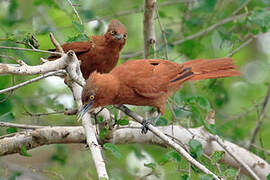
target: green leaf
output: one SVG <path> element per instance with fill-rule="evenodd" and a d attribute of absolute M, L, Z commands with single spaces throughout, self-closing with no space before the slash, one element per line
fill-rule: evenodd
<path fill-rule="evenodd" d="M 75 29 L 81 33 L 85 32 L 84 31 L 84 25 L 79 23 L 80 22 L 74 21 L 72 21 L 73 26 L 74 24 Z"/>
<path fill-rule="evenodd" d="M 6 113 L 1 116 L 0 117 L 0 121 L 6 122 L 10 122 L 15 120 L 15 117 L 13 113 L 9 112 Z"/>
<path fill-rule="evenodd" d="M 224 173 L 224 175 L 228 178 L 232 178 L 236 176 L 237 176 L 238 173 L 239 172 L 233 169 L 227 169 Z"/>
<path fill-rule="evenodd" d="M 213 180 L 213 176 L 211 174 L 207 174 L 207 175 L 200 176 L 199 179 L 202 180 Z"/>
<path fill-rule="evenodd" d="M 17 132 L 17 128 L 15 127 L 10 127 L 6 129 L 7 134 L 9 134 Z"/>
<path fill-rule="evenodd" d="M 185 174 L 181 176 L 180 179 L 181 180 L 191 180 L 188 175 L 189 174 Z"/>
<path fill-rule="evenodd" d="M 104 128 L 103 127 L 100 131 L 99 136 L 102 140 L 106 138 L 107 137 L 109 133 L 108 129 Z"/>
<path fill-rule="evenodd" d="M 224 157 L 225 153 L 224 151 L 214 151 L 211 156 L 211 164 L 214 165 L 217 163 Z"/>
<path fill-rule="evenodd" d="M 20 148 L 20 150 L 19 154 L 23 156 L 29 157 L 33 156 L 32 155 L 28 153 L 25 145 L 23 144 Z"/>
<path fill-rule="evenodd" d="M 173 160 L 178 163 L 182 162 L 181 161 L 181 157 L 177 152 L 173 151 L 170 151 L 166 153 L 159 162 L 159 164 L 163 165 L 167 163 L 168 161 Z"/>
<path fill-rule="evenodd" d="M 80 10 L 80 15 L 83 17 L 85 17 L 83 18 L 87 21 L 84 22 L 91 20 L 94 16 L 94 12 L 88 9 L 86 10 Z"/>
<path fill-rule="evenodd" d="M 217 0 L 202 0 L 198 1 L 199 3 L 200 4 L 198 9 L 197 10 L 204 12 L 209 13 L 213 12 L 216 4 L 217 2 Z"/>
<path fill-rule="evenodd" d="M 122 125 L 128 125 L 129 124 L 129 120 L 125 119 L 119 119 L 117 122 L 117 124 Z"/>
<path fill-rule="evenodd" d="M 164 126 L 168 125 L 168 120 L 166 118 L 162 117 L 160 117 L 156 122 L 156 126 Z"/>
<path fill-rule="evenodd" d="M 270 180 L 270 172 L 267 176 L 267 180 Z"/>
<path fill-rule="evenodd" d="M 81 41 L 85 41 L 89 40 L 88 35 L 87 35 L 83 33 L 84 34 L 79 34 L 75 36 L 69 37 L 68 38 L 67 42 L 72 42 Z"/>
<path fill-rule="evenodd" d="M 251 21 L 253 23 L 258 25 L 262 28 L 267 27 L 265 28 L 269 28 L 270 26 L 270 12 L 269 10 L 266 10 L 262 11 L 257 11 L 253 12 L 251 16 L 249 17 L 249 21 Z"/>
<path fill-rule="evenodd" d="M 16 171 L 12 173 L 12 175 L 7 179 L 10 180 L 16 180 L 17 178 L 18 177 L 22 175 L 22 172 Z"/>
<path fill-rule="evenodd" d="M 97 123 L 103 123 L 104 122 L 104 118 L 101 116 L 97 116 Z"/>
<path fill-rule="evenodd" d="M 184 101 L 188 104 L 196 104 L 201 108 L 207 111 L 208 113 L 211 109 L 211 106 L 208 100 L 208 99 L 205 98 L 201 96 L 192 96 L 188 98 Z"/>
<path fill-rule="evenodd" d="M 203 152 L 202 144 L 198 141 L 194 139 L 191 139 L 189 142 L 191 156 L 192 155 L 195 159 L 202 156 Z"/>
<path fill-rule="evenodd" d="M 44 0 L 46 1 L 42 0 L 34 0 L 34 5 L 37 6 L 42 5 L 46 5 L 52 7 L 58 8 L 58 6 L 55 2 L 54 0 Z"/>
<path fill-rule="evenodd" d="M 220 49 L 221 47 L 222 41 L 223 41 L 221 36 L 220 35 L 218 31 L 216 31 L 212 34 L 211 38 L 212 46 L 214 49 Z"/>
<path fill-rule="evenodd" d="M 154 163 L 146 163 L 148 164 L 144 163 L 144 166 L 152 169 L 153 170 L 155 170 L 157 167 L 158 166 Z"/>
<path fill-rule="evenodd" d="M 68 151 L 67 146 L 60 144 L 58 144 L 54 146 L 55 150 L 55 152 L 51 155 L 50 159 L 53 161 L 55 161 L 61 165 L 62 165 L 62 166 L 66 164 L 67 161 L 69 156 L 68 155 L 69 152 Z"/>
<path fill-rule="evenodd" d="M 116 146 L 110 143 L 105 143 L 103 146 L 105 149 L 110 151 L 116 158 L 121 159 L 122 155 Z"/>
<path fill-rule="evenodd" d="M 216 129 L 215 124 L 209 124 L 204 121 L 206 120 L 202 120 L 203 125 L 205 129 L 209 132 L 213 134 L 217 134 L 217 130 Z"/>
<path fill-rule="evenodd" d="M 159 10 L 158 12 L 160 17 L 162 18 L 166 17 L 166 13 L 163 11 Z"/>

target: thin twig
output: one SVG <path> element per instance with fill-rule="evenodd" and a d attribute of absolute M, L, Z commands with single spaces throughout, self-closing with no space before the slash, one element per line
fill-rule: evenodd
<path fill-rule="evenodd" d="M 227 18 L 224 19 L 215 24 L 214 24 L 207 28 L 194 34 L 184 38 L 176 41 L 171 44 L 175 45 L 179 45 L 183 43 L 188 40 L 191 40 L 206 34 L 214 30 L 220 26 L 230 22 L 246 16 L 246 13 L 245 13 L 238 15 Z"/>
<path fill-rule="evenodd" d="M 0 57 L 14 60 L 15 61 L 17 61 L 17 59 L 11 56 L 5 55 L 0 54 Z"/>
<path fill-rule="evenodd" d="M 269 155 L 270 155 L 270 151 L 267 150 L 255 144 L 252 144 L 250 145 L 264 152 Z"/>
<path fill-rule="evenodd" d="M 168 59 L 169 59 L 168 54 L 168 42 L 166 37 L 166 33 L 160 19 L 158 8 L 158 4 L 157 2 L 155 7 L 157 18 L 159 23 L 160 29 L 162 34 L 165 47 L 165 58 Z"/>
<path fill-rule="evenodd" d="M 58 52 L 54 52 L 43 50 L 35 49 L 31 49 L 16 47 L 10 47 L 4 46 L 0 46 L 0 49 L 5 49 L 20 50 L 27 51 L 38 52 L 52 54 L 56 54 L 61 55 L 63 54 Z"/>
<path fill-rule="evenodd" d="M 207 174 L 211 174 L 215 179 L 220 179 L 220 178 L 209 170 L 204 166 L 197 161 L 182 147 L 167 136 L 157 128 L 150 124 L 149 123 L 148 128 L 153 134 L 154 134 L 164 141 L 165 143 L 173 148 L 179 153 L 186 158 L 187 162 L 188 161 Z M 126 106 L 120 105 L 121 106 L 116 106 L 116 107 L 124 112 L 138 122 L 142 124 L 143 122 L 143 118 L 139 116 L 127 108 Z"/>
<path fill-rule="evenodd" d="M 270 95 L 270 84 L 268 87 L 267 93 L 264 99 L 261 111 L 259 115 L 259 117 L 257 121 L 256 122 L 256 126 L 252 134 L 252 137 L 249 144 L 249 148 L 250 150 L 255 141 L 258 133 L 260 130 L 263 123 L 263 120 L 265 116 L 265 112 L 268 104 L 269 103 Z"/>
<path fill-rule="evenodd" d="M 238 157 L 235 156 L 233 152 L 231 152 L 227 146 L 223 143 L 223 140 L 216 135 L 211 135 L 210 138 L 211 139 L 216 141 L 230 156 L 241 166 L 246 170 L 247 170 L 252 177 L 256 180 L 260 180 L 260 179 L 256 174 L 243 160 Z"/>
<path fill-rule="evenodd" d="M 83 23 L 80 17 L 78 12 L 75 7 L 70 0 L 67 0 L 67 1 L 70 5 L 75 13 L 80 22 L 80 24 L 84 24 Z"/>
<path fill-rule="evenodd" d="M 99 17 L 92 18 L 91 21 L 97 20 L 101 20 L 106 19 L 114 18 L 122 16 L 126 16 L 128 15 L 135 14 L 143 12 L 143 7 L 138 7 L 140 8 L 131 9 L 123 11 L 110 15 Z M 164 6 L 168 6 L 180 3 L 185 3 L 191 1 L 196 1 L 194 0 L 170 0 L 163 2 L 159 3 L 160 8 L 161 7 Z"/>
<path fill-rule="evenodd" d="M 232 15 L 235 15 L 245 7 L 249 4 L 247 3 L 250 3 L 251 0 L 246 0 L 246 2 L 245 2 L 238 8 L 234 11 L 233 11 Z"/>
<path fill-rule="evenodd" d="M 51 72 L 48 73 L 37 77 L 24 82 L 8 88 L 1 90 L 0 89 L 0 94 L 1 94 L 12 91 L 19 88 L 32 83 L 48 77 L 51 76 L 55 75 L 59 73 L 65 73 L 65 71 L 63 70 L 57 70 L 59 71 Z"/>
<path fill-rule="evenodd" d="M 65 110 L 61 111 L 48 112 L 44 113 L 35 113 L 29 112 L 29 111 L 25 109 L 25 114 L 26 114 L 33 117 L 37 117 L 51 115 L 58 114 L 62 114 L 66 112 Z"/>
<path fill-rule="evenodd" d="M 53 34 L 53 33 L 50 32 L 50 38 L 52 42 L 56 48 L 56 52 L 59 52 L 63 54 L 65 53 L 59 42 L 56 40 Z"/>
<path fill-rule="evenodd" d="M 32 125 L 20 124 L 14 123 L 4 122 L 0 121 L 0 127 L 11 127 L 25 129 L 35 129 L 47 127 L 51 127 L 49 126 L 40 126 Z"/>
<path fill-rule="evenodd" d="M 245 47 L 253 41 L 257 36 L 254 36 L 250 38 L 243 43 L 237 48 L 231 52 L 228 56 L 229 57 L 231 57 L 232 56 L 243 48 Z"/>

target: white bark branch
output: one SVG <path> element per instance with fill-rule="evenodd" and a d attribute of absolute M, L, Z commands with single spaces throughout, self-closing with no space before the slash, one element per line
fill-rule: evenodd
<path fill-rule="evenodd" d="M 86 140 L 91 152 L 93 161 L 94 161 L 97 172 L 99 179 L 109 179 L 104 160 L 102 156 L 101 147 L 98 142 L 96 132 L 94 127 L 91 121 L 91 117 L 89 113 L 86 113 L 82 118 L 82 123 L 84 130 L 86 138 Z M 78 105 L 78 109 L 80 109 L 83 105 L 81 100 L 82 88 L 82 87 L 85 83 L 85 81 L 81 73 L 80 69 L 80 65 L 78 60 L 74 52 L 72 53 L 68 53 L 68 55 L 72 64 L 68 67 L 66 69 L 71 79 L 67 81 L 67 84 L 70 88 L 72 90 L 73 96 Z M 75 81 L 79 84 L 74 83 Z M 80 84 L 81 86 L 77 85 Z"/>
<path fill-rule="evenodd" d="M 85 143 L 85 132 L 82 126 L 75 126 L 70 127 L 66 126 L 60 127 L 50 127 L 40 128 L 33 130 L 24 131 L 4 137 L 0 137 L 0 156 L 17 153 L 20 152 L 20 149 L 24 144 L 27 149 L 32 149 L 44 145 L 52 144 Z M 211 156 L 214 151 L 224 151 L 223 147 L 219 145 L 216 141 L 209 141 L 210 134 L 202 127 L 185 129 L 184 127 L 174 125 L 173 132 L 171 126 L 156 127 L 165 134 L 176 137 L 174 138 L 180 141 L 184 144 L 188 146 L 189 141 L 193 138 L 201 142 L 205 155 Z M 130 125 L 121 127 L 112 131 L 109 142 L 117 144 L 137 143 L 144 144 L 157 144 L 165 147 L 168 145 L 157 136 L 150 132 L 146 134 L 141 134 L 141 125 L 132 121 Z M 270 171 L 270 165 L 258 156 L 239 146 L 228 141 L 225 140 L 221 142 L 227 146 L 236 157 L 241 158 L 243 162 L 249 166 L 256 174 L 261 179 L 266 179 L 266 177 Z M 238 169 L 241 167 L 227 152 L 221 162 Z M 248 175 L 248 172 L 243 170 L 242 172 Z M 192 134 L 188 132 L 192 132 Z"/>
<path fill-rule="evenodd" d="M 68 60 L 67 56 L 69 55 L 65 54 L 60 58 L 54 61 L 48 61 L 43 64 L 34 66 L 30 66 L 26 64 L 22 61 L 19 61 L 21 66 L 16 66 L 9 64 L 4 64 L 0 63 L 0 74 L 8 74 L 27 75 L 42 74 L 50 72 L 55 71 L 66 68 L 69 62 L 66 60 Z"/>
<path fill-rule="evenodd" d="M 216 141 L 232 158 L 240 165 L 240 167 L 245 169 L 250 175 L 252 177 L 256 180 L 260 180 L 260 179 L 256 174 L 242 159 L 237 156 L 225 145 L 223 140 L 216 135 L 217 136 L 212 136 L 214 135 L 210 136 L 211 138 L 212 139 Z"/>
<path fill-rule="evenodd" d="M 175 142 L 156 127 L 150 124 L 149 123 L 148 127 L 151 132 L 163 141 L 164 141 L 165 144 L 171 147 L 177 151 L 179 153 L 188 161 L 192 164 L 194 165 L 202 171 L 207 174 L 211 174 L 212 175 L 214 179 L 220 179 L 220 178 L 209 170 L 203 165 L 194 159 L 185 149 Z M 135 113 L 131 111 L 126 107 L 122 105 L 116 107 L 121 110 L 134 119 L 138 122 L 142 124 L 143 122 L 143 118 L 139 116 Z"/>
<path fill-rule="evenodd" d="M 155 52 L 155 44 L 156 40 L 155 33 L 155 27 L 154 14 L 155 10 L 156 0 L 144 0 L 144 11 L 143 24 L 143 28 L 144 46 L 144 58 L 146 59 L 150 54 L 150 49 L 152 46 Z"/>

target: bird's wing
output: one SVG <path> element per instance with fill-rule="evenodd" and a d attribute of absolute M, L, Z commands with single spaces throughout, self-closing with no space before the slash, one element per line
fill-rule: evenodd
<path fill-rule="evenodd" d="M 138 94 L 145 97 L 150 98 L 157 98 L 168 91 L 168 88 L 171 80 L 175 79 L 178 75 L 178 73 L 182 71 L 183 67 L 180 65 L 173 62 L 163 60 L 155 59 L 151 59 L 147 60 L 137 60 L 129 61 L 116 68 L 112 72 L 120 75 L 117 76 Z"/>
<path fill-rule="evenodd" d="M 62 45 L 63 50 L 66 52 L 70 50 L 72 50 L 77 54 L 78 54 L 89 51 L 92 47 L 91 43 L 88 41 L 84 41 L 86 42 L 77 42 L 67 43 Z"/>
<path fill-rule="evenodd" d="M 76 55 L 89 51 L 92 47 L 92 46 L 91 42 L 87 41 L 83 42 L 75 42 L 67 43 L 60 46 L 63 48 L 64 52 L 69 52 L 67 51 L 72 50 L 74 51 Z M 54 55 L 52 55 L 46 59 L 51 60 L 52 60 L 59 57 L 60 56 Z M 49 49 L 49 51 L 54 51 L 57 49 Z"/>

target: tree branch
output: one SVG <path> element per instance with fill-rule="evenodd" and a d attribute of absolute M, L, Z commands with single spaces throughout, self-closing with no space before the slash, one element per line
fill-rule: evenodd
<path fill-rule="evenodd" d="M 32 83 L 48 77 L 51 76 L 53 76 L 60 73 L 65 73 L 65 71 L 63 70 L 57 70 L 59 71 L 51 72 L 50 72 L 46 74 L 40 76 L 29 80 L 16 85 L 2 90 L 0 90 L 0 94 L 1 94 L 12 91 L 19 88 Z"/>
<path fill-rule="evenodd" d="M 81 143 L 85 143 L 85 132 L 82 126 L 71 126 L 73 127 L 63 126 L 61 127 L 45 127 L 29 131 L 24 131 L 5 137 L 0 137 L 0 156 L 21 152 L 19 151 L 23 144 L 29 150 L 43 145 L 54 144 Z M 167 126 L 157 127 L 158 130 L 170 136 L 174 136 L 175 139 L 180 140 L 184 144 L 188 146 L 189 141 L 195 137 L 203 146 L 204 153 L 210 157 L 214 151 L 225 151 L 216 141 L 209 141 L 209 132 L 205 131 L 205 129 L 201 127 L 195 128 L 189 128 L 188 131 L 184 128 L 180 126 L 174 125 L 173 133 L 171 126 Z M 141 134 L 141 125 L 131 121 L 129 126 L 122 126 L 111 131 L 111 134 L 108 140 L 109 142 L 117 144 L 137 143 L 144 144 L 155 144 L 166 147 L 167 145 L 161 139 L 150 132 L 146 134 Z M 224 140 L 223 142 L 233 153 L 237 157 L 242 159 L 244 163 L 248 165 L 261 179 L 266 179 L 266 177 L 270 171 L 270 165 L 258 156 L 239 146 L 228 141 Z M 222 162 L 239 170 L 240 166 L 229 154 L 225 153 Z M 247 171 L 241 171 L 243 172 L 249 175 Z M 192 134 L 189 133 L 191 130 Z"/>
<path fill-rule="evenodd" d="M 185 159 L 205 173 L 207 174 L 211 174 L 215 179 L 220 179 L 220 178 L 209 170 L 203 165 L 201 164 L 192 157 L 189 153 L 185 151 L 185 149 L 175 142 L 156 127 L 150 124 L 149 123 L 148 127 L 151 132 L 163 141 L 164 141 L 165 144 L 173 148 L 174 149 L 183 156 L 185 157 Z M 143 118 L 139 116 L 135 113 L 131 111 L 126 107 L 122 105 L 118 106 L 116 106 L 116 107 L 124 112 L 138 122 L 142 124 L 143 122 Z"/>
<path fill-rule="evenodd" d="M 63 55 L 62 53 L 49 51 L 36 49 L 31 49 L 16 47 L 10 47 L 4 46 L 0 46 L 0 49 L 7 49 L 18 50 L 29 51 L 34 52 L 38 52 L 50 54 L 54 54 Z"/>
<path fill-rule="evenodd" d="M 191 40 L 206 34 L 214 30 L 220 26 L 230 22 L 241 18 L 246 16 L 246 13 L 244 13 L 239 15 L 238 15 L 227 18 L 224 19 L 215 24 L 214 24 L 203 30 L 191 35 L 184 38 L 176 41 L 171 44 L 175 45 L 179 45 L 183 43 L 188 40 Z"/>
<path fill-rule="evenodd" d="M 82 118 L 82 123 L 84 130 L 86 138 L 86 141 L 90 149 L 92 156 L 93 161 L 94 161 L 97 172 L 99 179 L 108 179 L 108 175 L 103 157 L 102 158 L 101 147 L 98 143 L 95 129 L 91 122 L 91 118 L 89 113 L 86 113 Z M 82 91 L 82 87 L 85 83 L 85 81 L 81 74 L 79 61 L 78 60 L 74 52 L 72 51 L 74 53 L 68 53 L 72 63 L 72 66 L 69 66 L 67 69 L 69 76 L 71 79 L 67 80 L 67 84 L 70 88 L 72 90 L 73 96 L 76 102 L 77 102 L 78 108 L 82 107 L 81 95 Z M 82 82 L 80 82 L 82 86 L 77 85 L 74 80 L 75 79 L 77 78 Z"/>
<path fill-rule="evenodd" d="M 156 41 L 155 32 L 154 13 L 155 10 L 156 0 L 144 0 L 144 10 L 143 25 L 143 29 L 144 47 L 144 58 L 146 59 L 150 54 L 150 48 L 152 47 L 155 52 L 155 45 Z"/>
<path fill-rule="evenodd" d="M 78 12 L 75 7 L 70 0 L 67 0 L 67 1 L 70 5 L 75 13 L 77 17 L 80 22 L 80 24 L 84 24 L 83 23 L 80 17 Z"/>
<path fill-rule="evenodd" d="M 265 116 L 266 107 L 268 106 L 270 97 L 270 84 L 268 87 L 267 93 L 264 99 L 262 106 L 262 108 L 257 121 L 256 122 L 256 127 L 254 129 L 251 137 L 252 137 L 249 144 L 249 148 L 250 150 L 255 141 L 258 133 L 260 130 L 263 123 L 263 120 Z"/>
<path fill-rule="evenodd" d="M 163 38 L 165 49 L 165 57 L 168 61 L 169 58 L 168 57 L 168 44 L 166 36 L 166 33 L 160 19 L 158 8 L 158 3 L 156 3 L 155 9 L 158 21 L 160 28 Z"/>

